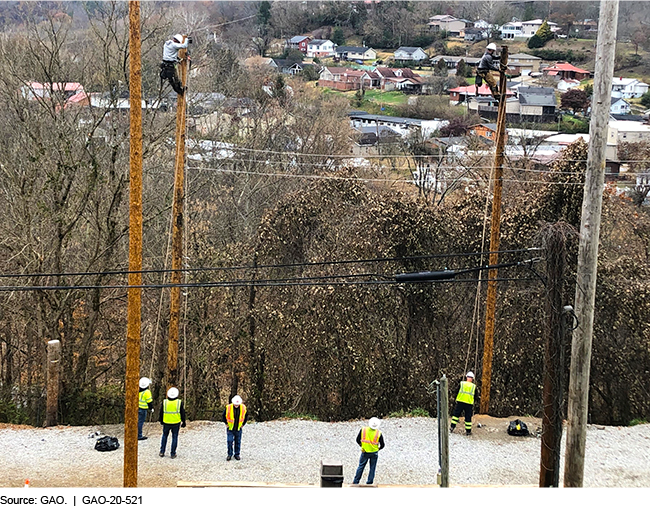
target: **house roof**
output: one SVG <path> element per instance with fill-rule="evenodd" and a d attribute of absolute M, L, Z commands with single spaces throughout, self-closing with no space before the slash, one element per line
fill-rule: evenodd
<path fill-rule="evenodd" d="M 484 127 L 488 128 L 488 129 L 496 132 L 497 128 L 497 124 L 495 123 L 485 123 L 483 124 L 477 124 L 470 126 L 470 129 L 473 128 L 481 126 Z"/>
<path fill-rule="evenodd" d="M 578 68 L 571 64 L 566 62 L 561 62 L 551 66 L 544 69 L 543 68 L 543 72 L 547 72 L 552 75 L 556 74 L 562 71 L 571 71 L 579 73 L 589 74 L 588 70 Z"/>
<path fill-rule="evenodd" d="M 622 102 L 628 105 L 630 104 L 625 100 L 622 98 L 612 98 L 611 106 L 609 107 L 613 106 L 619 102 Z"/>
<path fill-rule="evenodd" d="M 374 70 L 377 75 L 378 73 L 381 77 L 388 78 L 399 78 L 420 79 L 424 79 L 420 75 L 415 73 L 412 69 L 406 68 L 397 69 L 397 68 L 380 67 L 376 67 Z"/>
<path fill-rule="evenodd" d="M 309 46 L 320 46 L 325 44 L 328 43 L 332 44 L 331 40 L 315 39 L 309 42 Z"/>
<path fill-rule="evenodd" d="M 299 43 L 306 39 L 310 38 L 309 36 L 299 35 L 300 36 L 295 36 L 291 38 L 289 42 L 292 43 Z"/>
<path fill-rule="evenodd" d="M 429 18 L 430 21 L 452 21 L 458 19 L 453 16 L 449 15 L 434 15 Z"/>
<path fill-rule="evenodd" d="M 325 67 L 329 72 L 335 75 L 346 75 L 354 77 L 360 77 L 367 74 L 372 77 L 375 73 L 362 70 L 357 70 L 347 67 Z"/>
<path fill-rule="evenodd" d="M 531 55 L 523 53 L 518 53 L 514 54 L 508 56 L 509 60 L 516 58 L 523 59 L 538 60 L 542 60 L 540 59 L 542 58 Z"/>
<path fill-rule="evenodd" d="M 54 91 L 83 91 L 83 86 L 77 82 L 53 83 L 27 82 L 26 83 L 27 86 L 35 90 L 40 89 L 46 89 Z"/>
<path fill-rule="evenodd" d="M 420 50 L 424 52 L 421 47 L 400 47 L 395 51 L 401 51 L 405 52 L 409 54 L 413 54 L 414 53 L 418 50 Z"/>
<path fill-rule="evenodd" d="M 466 63 L 471 64 L 480 62 L 481 58 L 462 56 L 438 55 L 431 60 L 436 63 L 441 59 L 447 62 L 458 62 L 463 59 Z"/>
<path fill-rule="evenodd" d="M 339 46 L 335 49 L 337 53 L 350 52 L 364 53 L 370 50 L 372 48 L 366 47 L 365 47 L 343 46 Z"/>
<path fill-rule="evenodd" d="M 476 93 L 476 85 L 469 85 L 469 86 L 453 88 L 448 90 L 450 92 L 456 92 L 460 94 L 464 94 L 475 95 Z M 492 95 L 488 85 L 484 84 L 484 85 L 480 86 L 478 91 L 480 95 Z M 512 96 L 515 94 L 511 90 L 507 89 L 506 92 L 506 96 Z"/>
<path fill-rule="evenodd" d="M 412 125 L 421 126 L 423 120 L 419 119 L 409 118 L 388 116 L 384 115 L 379 115 L 369 114 L 364 112 L 361 114 L 352 112 L 347 114 L 351 118 L 357 118 L 370 121 L 376 121 L 388 123 L 407 125 Z"/>
<path fill-rule="evenodd" d="M 541 25 L 546 20 L 540 19 L 535 19 L 533 20 L 523 21 L 522 24 L 530 24 L 534 25 L 538 24 Z M 557 23 L 551 22 L 552 21 L 547 21 L 548 25 L 551 26 L 557 26 Z"/>

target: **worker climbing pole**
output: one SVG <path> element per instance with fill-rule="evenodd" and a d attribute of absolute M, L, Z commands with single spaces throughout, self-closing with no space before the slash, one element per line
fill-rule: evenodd
<path fill-rule="evenodd" d="M 177 95 L 176 136 L 176 146 L 174 188 L 172 211 L 172 262 L 169 330 L 167 364 L 167 387 L 175 387 L 178 383 L 178 357 L 181 284 L 183 280 L 182 262 L 183 254 L 184 165 L 185 161 L 186 119 L 186 92 L 188 64 L 187 44 L 191 41 L 191 37 L 178 35 L 174 38 L 184 38 L 180 42 L 185 46 L 178 49 L 178 55 L 180 71 L 180 89 L 175 90 Z"/>
<path fill-rule="evenodd" d="M 506 74 L 508 59 L 508 46 L 502 46 L 499 69 L 500 74 L 499 87 L 499 100 L 496 137 L 497 137 L 493 177 L 493 196 L 491 222 L 489 265 L 493 266 L 498 264 L 498 252 L 500 245 L 500 230 L 503 168 L 505 145 L 506 93 Z M 484 342 L 482 370 L 482 381 L 480 395 L 480 412 L 484 414 L 488 413 L 489 407 L 492 370 L 493 344 L 494 334 L 498 270 L 495 268 L 488 271 L 488 280 Z M 491 56 L 492 50 L 488 49 L 485 53 Z"/>

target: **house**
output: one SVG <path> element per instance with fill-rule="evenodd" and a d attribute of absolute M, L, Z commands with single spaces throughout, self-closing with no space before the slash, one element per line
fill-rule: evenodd
<path fill-rule="evenodd" d="M 90 105 L 90 96 L 85 92 L 83 87 L 80 83 L 74 82 L 42 83 L 38 82 L 26 82 L 21 88 L 22 97 L 29 100 L 55 99 L 63 103 L 65 108 L 72 105 L 81 105 L 86 106 Z"/>
<path fill-rule="evenodd" d="M 517 38 L 522 36 L 522 22 L 509 22 L 501 26 L 499 30 L 500 30 L 501 38 L 505 40 Z"/>
<path fill-rule="evenodd" d="M 422 93 L 425 85 L 425 79 L 408 68 L 398 68 L 376 67 L 374 73 L 379 77 L 379 88 L 385 91 L 399 90 L 408 93 Z"/>
<path fill-rule="evenodd" d="M 523 53 L 517 53 L 509 56 L 508 59 L 508 66 L 517 73 L 524 75 L 528 75 L 532 72 L 539 72 L 541 60 L 541 58 Z"/>
<path fill-rule="evenodd" d="M 475 85 L 468 85 L 470 86 L 458 87 L 448 90 L 450 94 L 450 104 L 455 105 L 466 101 L 468 97 L 473 97 L 477 96 L 476 87 Z M 491 97 L 491 92 L 488 86 L 485 84 L 479 87 L 478 92 L 478 97 Z M 514 92 L 507 88 L 506 93 L 506 97 L 514 96 Z"/>
<path fill-rule="evenodd" d="M 343 60 L 359 60 L 363 61 L 370 60 L 376 60 L 377 56 L 375 49 L 363 47 L 340 46 L 336 48 L 336 56 Z"/>
<path fill-rule="evenodd" d="M 522 27 L 522 36 L 528 38 L 532 37 L 537 32 L 544 22 L 546 20 L 540 19 L 535 19 L 533 20 L 525 21 L 521 23 Z M 556 32 L 560 30 L 560 28 L 557 24 L 553 22 L 547 21 L 548 24 L 552 32 Z"/>
<path fill-rule="evenodd" d="M 648 92 L 650 85 L 642 82 L 637 79 L 632 78 L 614 77 L 612 83 L 612 98 L 616 97 L 625 98 L 638 98 Z"/>
<path fill-rule="evenodd" d="M 489 123 L 487 124 L 480 124 L 474 125 L 469 127 L 469 134 L 478 136 L 486 139 L 493 142 L 496 140 L 497 124 L 495 123 Z"/>
<path fill-rule="evenodd" d="M 301 73 L 305 68 L 314 66 L 311 64 L 307 64 L 289 59 L 272 58 L 268 64 L 270 66 L 275 70 L 281 73 L 291 75 L 296 75 Z"/>
<path fill-rule="evenodd" d="M 383 126 L 388 127 L 397 132 L 404 137 L 414 132 L 418 132 L 425 138 L 429 137 L 443 126 L 448 125 L 447 121 L 438 119 L 428 120 L 368 114 L 369 113 L 357 111 L 348 113 L 352 127 L 359 130 L 363 127 L 370 127 L 379 128 Z"/>
<path fill-rule="evenodd" d="M 477 42 L 488 38 L 488 30 L 483 28 L 475 27 L 470 27 L 465 29 L 464 34 L 464 41 L 469 42 Z"/>
<path fill-rule="evenodd" d="M 400 47 L 394 53 L 394 60 L 399 61 L 421 61 L 425 60 L 429 57 L 422 48 L 418 47 Z"/>
<path fill-rule="evenodd" d="M 618 144 L 625 142 L 650 142 L 650 125 L 635 121 L 615 120 L 609 120 L 608 127 L 606 153 L 606 158 L 616 161 L 618 160 Z"/>
<path fill-rule="evenodd" d="M 96 92 L 88 94 L 88 104 L 92 108 L 112 110 L 121 110 L 126 111 L 130 109 L 130 99 L 127 93 L 122 96 L 117 96 L 108 92 Z M 157 98 L 155 99 L 142 99 L 141 104 L 142 109 L 156 109 L 164 107 L 164 101 Z M 195 101 L 197 93 L 193 93 L 191 101 Z M 72 97 L 73 99 L 76 95 Z"/>
<path fill-rule="evenodd" d="M 631 112 L 631 108 L 629 103 L 622 98 L 616 98 L 612 97 L 611 101 L 610 112 L 612 114 L 623 114 L 627 115 Z"/>
<path fill-rule="evenodd" d="M 308 42 L 306 57 L 330 57 L 335 55 L 335 46 L 333 42 L 329 40 L 315 39 Z"/>
<path fill-rule="evenodd" d="M 511 123 L 532 122 L 550 123 L 556 121 L 556 105 L 555 90 L 551 88 L 518 86 L 517 91 L 517 97 L 512 96 L 506 100 L 506 120 Z M 496 119 L 498 112 L 497 103 L 489 96 L 482 96 L 476 97 L 468 96 L 468 110 L 477 112 L 482 118 Z"/>
<path fill-rule="evenodd" d="M 569 90 L 570 89 L 580 86 L 580 81 L 579 81 L 575 79 L 562 79 L 558 82 L 557 89 L 557 90 L 561 92 L 565 92 Z"/>
<path fill-rule="evenodd" d="M 467 25 L 467 22 L 449 15 L 437 15 L 429 18 L 429 22 L 428 25 L 431 32 L 438 32 L 445 31 L 449 36 L 464 37 L 464 31 Z"/>
<path fill-rule="evenodd" d="M 306 54 L 308 49 L 308 43 L 312 40 L 312 36 L 305 36 L 302 35 L 298 36 L 294 36 L 287 42 L 286 47 L 289 49 L 295 49 L 300 51 L 304 54 Z"/>
<path fill-rule="evenodd" d="M 481 58 L 469 57 L 458 56 L 438 55 L 431 60 L 432 64 L 435 65 L 441 60 L 444 60 L 446 64 L 449 69 L 456 69 L 459 62 L 463 60 L 467 66 L 468 65 L 472 67 L 477 67 L 478 63 L 480 62 Z"/>
<path fill-rule="evenodd" d="M 377 74 L 371 71 L 357 70 L 346 67 L 324 67 L 321 73 L 318 82 L 318 86 L 331 88 L 344 91 L 376 88 L 379 84 L 379 78 Z"/>
<path fill-rule="evenodd" d="M 567 78 L 579 80 L 589 79 L 590 75 L 590 71 L 578 68 L 569 63 L 564 62 L 560 62 L 552 66 L 544 68 L 542 71 L 544 75 L 556 77 L 559 79 L 567 79 Z"/>

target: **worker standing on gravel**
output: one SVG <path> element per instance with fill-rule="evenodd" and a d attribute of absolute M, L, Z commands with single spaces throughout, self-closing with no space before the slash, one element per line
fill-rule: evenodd
<path fill-rule="evenodd" d="M 143 427 L 147 414 L 150 409 L 153 413 L 153 400 L 151 392 L 149 388 L 151 382 L 149 378 L 143 376 L 139 381 L 139 399 L 138 422 L 138 440 L 145 440 L 149 437 L 143 436 Z"/>
<path fill-rule="evenodd" d="M 227 405 L 223 412 L 222 419 L 227 426 L 227 448 L 228 452 L 226 460 L 229 461 L 233 458 L 233 446 L 234 448 L 234 456 L 236 460 L 240 460 L 242 428 L 246 424 L 248 416 L 246 407 L 243 403 L 242 399 L 239 395 L 235 395 L 232 399 L 231 403 Z"/>
<path fill-rule="evenodd" d="M 466 381 L 461 381 L 459 391 L 456 399 L 456 403 L 451 421 L 450 432 L 453 432 L 459 421 L 459 417 L 464 413 L 466 435 L 471 435 L 472 425 L 471 419 L 472 419 L 473 408 L 476 386 L 474 383 L 474 376 L 473 372 L 469 371 L 466 376 Z"/>
<path fill-rule="evenodd" d="M 379 429 L 381 422 L 378 418 L 374 417 L 369 420 L 368 426 L 362 428 L 357 436 L 357 444 L 361 446 L 361 454 L 358 467 L 352 484 L 359 484 L 367 462 L 370 462 L 367 484 L 373 484 L 378 456 L 378 451 L 385 447 L 383 436 Z"/>
<path fill-rule="evenodd" d="M 186 427 L 186 416 L 183 401 L 178 399 L 179 391 L 175 386 L 168 390 L 166 398 L 161 405 L 159 417 L 159 421 L 163 426 L 163 431 L 159 456 L 164 458 L 165 454 L 168 436 L 170 432 L 172 433 L 171 454 L 171 458 L 175 460 L 178 441 L 178 435 L 181 427 Z"/>

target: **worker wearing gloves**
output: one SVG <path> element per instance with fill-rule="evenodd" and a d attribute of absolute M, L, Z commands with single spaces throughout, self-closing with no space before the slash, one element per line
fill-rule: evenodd
<path fill-rule="evenodd" d="M 502 66 L 499 61 L 495 58 L 494 54 L 497 48 L 493 42 L 487 45 L 486 50 L 477 67 L 476 92 L 478 95 L 478 89 L 481 85 L 483 80 L 487 84 L 491 91 L 492 96 L 499 102 L 500 96 L 497 83 L 491 73 L 491 71 L 504 72 L 507 70 L 507 66 Z"/>
<path fill-rule="evenodd" d="M 165 454 L 168 436 L 170 432 L 172 433 L 171 458 L 175 460 L 178 441 L 178 435 L 181 427 L 186 427 L 186 416 L 183 401 L 178 399 L 179 391 L 176 387 L 171 387 L 167 393 L 167 397 L 161 405 L 159 417 L 159 421 L 163 426 L 163 431 L 159 456 L 164 458 Z"/>
<path fill-rule="evenodd" d="M 355 476 L 353 480 L 353 484 L 359 484 L 367 462 L 370 462 L 369 472 L 367 480 L 367 484 L 373 484 L 378 456 L 378 451 L 385 447 L 383 436 L 379 429 L 381 422 L 378 418 L 374 417 L 369 420 L 368 426 L 362 428 L 357 436 L 357 444 L 361 446 L 362 453 L 361 454 L 358 467 Z"/>
<path fill-rule="evenodd" d="M 233 458 L 233 451 L 235 460 L 240 460 L 242 428 L 246 424 L 248 416 L 246 407 L 241 397 L 236 394 L 232 399 L 231 403 L 227 405 L 223 412 L 222 419 L 227 426 L 227 448 L 228 452 L 226 460 L 229 461 Z"/>
<path fill-rule="evenodd" d="M 450 432 L 453 432 L 459 421 L 459 417 L 464 413 L 466 434 L 471 436 L 472 424 L 471 420 L 473 411 L 474 398 L 476 389 L 476 385 L 474 383 L 474 376 L 473 372 L 469 371 L 466 376 L 466 381 L 461 381 L 459 391 L 456 399 L 456 403 L 451 421 Z"/>
<path fill-rule="evenodd" d="M 146 377 L 142 377 L 139 381 L 139 399 L 138 422 L 138 440 L 146 440 L 148 437 L 142 435 L 143 426 L 149 409 L 153 412 L 153 400 L 151 392 L 149 388 L 151 381 Z"/>
<path fill-rule="evenodd" d="M 176 63 L 180 62 L 179 51 L 188 47 L 188 44 L 192 42 L 192 38 L 186 35 L 176 34 L 172 39 L 165 42 L 163 50 L 163 58 L 160 66 L 161 70 L 160 75 L 162 88 L 162 81 L 166 79 L 178 95 L 183 95 L 185 90 L 179 80 L 176 68 Z"/>

